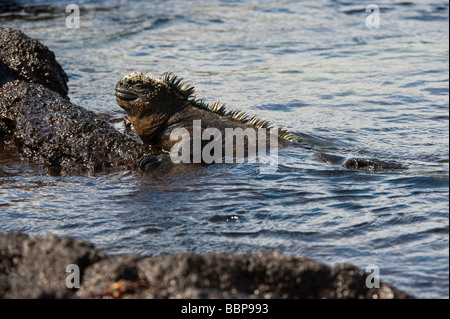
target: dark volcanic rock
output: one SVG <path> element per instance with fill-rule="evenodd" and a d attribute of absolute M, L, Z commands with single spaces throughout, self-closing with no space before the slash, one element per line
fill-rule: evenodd
<path fill-rule="evenodd" d="M 65 280 L 68 275 L 65 271 L 68 264 L 77 264 L 80 268 L 81 273 L 88 266 L 104 257 L 102 254 L 93 249 L 93 245 L 89 243 L 51 235 L 47 235 L 43 237 L 30 237 L 21 233 L 2 233 L 0 236 L 0 297 L 5 298 L 64 298 L 70 297 L 74 293 L 65 287 Z"/>
<path fill-rule="evenodd" d="M 36 163 L 56 174 L 61 172 L 70 173 L 95 172 L 105 168 L 114 168 L 119 167 L 129 169 L 137 168 L 140 157 L 152 152 L 151 147 L 144 145 L 114 129 L 111 125 L 92 112 L 71 103 L 57 94 L 41 85 L 16 80 L 8 82 L 0 87 L 0 141 L 17 149 L 24 161 L 31 163 Z"/>
<path fill-rule="evenodd" d="M 284 255 L 277 253 L 235 254 L 194 254 L 188 253 L 144 258 L 132 255 L 109 256 L 95 250 L 90 243 L 51 235 L 29 237 L 21 232 L 0 233 L 0 298 L 91 298 L 95 297 L 156 298 L 372 298 L 412 298 L 406 293 L 384 284 L 377 288 L 368 289 L 365 285 L 367 274 L 352 265 L 342 264 L 331 267 L 308 258 Z M 65 285 L 67 275 L 65 269 L 68 264 L 75 264 L 79 266 L 81 274 L 81 284 L 79 289 L 68 289 Z"/>
<path fill-rule="evenodd" d="M 159 152 L 118 131 L 107 122 L 92 112 L 71 103 L 67 97 L 67 76 L 56 61 L 53 53 L 45 46 L 18 31 L 0 27 L 0 145 L 16 151 L 24 161 L 40 165 L 53 174 L 67 173 L 74 174 L 98 171 L 107 168 L 136 169 L 141 156 Z"/>
<path fill-rule="evenodd" d="M 53 52 L 48 49 L 49 48 L 36 40 L 29 37 L 20 31 L 7 28 L 0 27 L 0 60 L 11 69 L 16 71 L 17 75 L 31 83 L 38 83 L 58 93 L 67 99 L 68 89 L 67 83 L 68 78 L 65 72 L 56 60 Z"/>

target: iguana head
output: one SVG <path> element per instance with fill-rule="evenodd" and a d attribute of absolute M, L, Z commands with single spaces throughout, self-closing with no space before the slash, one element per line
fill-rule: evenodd
<path fill-rule="evenodd" d="M 161 80 L 146 76 L 139 72 L 133 72 L 125 77 L 116 84 L 115 91 L 116 100 L 119 106 L 123 108 L 126 112 L 134 129 L 144 143 L 153 144 L 161 132 L 165 127 L 169 118 L 182 109 L 185 104 L 185 98 L 176 90 L 163 78 Z"/>

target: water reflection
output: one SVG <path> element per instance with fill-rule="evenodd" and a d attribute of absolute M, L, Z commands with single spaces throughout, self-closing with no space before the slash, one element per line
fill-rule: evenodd
<path fill-rule="evenodd" d="M 78 1 L 83 9 L 80 30 L 68 30 L 60 13 L 50 19 L 0 18 L 0 24 L 20 29 L 44 42 L 53 50 L 69 76 L 70 96 L 73 102 L 97 112 L 110 114 L 115 118 L 123 116 L 113 97 L 114 84 L 128 72 L 140 71 L 158 76 L 167 70 L 179 73 L 198 87 L 198 97 L 210 102 L 219 98 L 235 108 L 259 115 L 300 135 L 313 150 L 292 148 L 281 151 L 277 174 L 261 176 L 257 167 L 249 165 L 217 165 L 151 173 L 125 172 L 92 176 L 49 176 L 37 168 L 20 166 L 18 157 L 0 151 L 0 230 L 18 230 L 40 234 L 48 232 L 90 240 L 99 248 L 110 253 L 154 254 L 193 251 L 249 252 L 274 250 L 311 257 L 328 263 L 351 262 L 363 268 L 368 264 L 379 264 L 385 281 L 418 297 L 447 297 L 448 290 L 448 1 L 395 3 L 383 6 L 380 29 L 366 29 L 364 6 L 358 3 L 329 1 L 273 2 L 259 0 L 251 3 L 196 1 L 170 2 L 124 1 Z M 357 156 L 399 161 L 407 166 L 405 170 L 375 173 L 351 171 L 314 160 L 313 151 L 325 151 L 344 157 Z M 51 3 L 56 8 L 65 8 L 65 1 Z"/>

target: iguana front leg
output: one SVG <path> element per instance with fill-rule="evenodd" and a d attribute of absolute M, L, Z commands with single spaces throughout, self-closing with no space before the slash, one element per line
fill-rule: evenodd
<path fill-rule="evenodd" d="M 165 131 L 160 138 L 163 149 L 167 153 L 154 153 L 143 156 L 139 162 L 139 169 L 148 171 L 171 165 L 177 165 L 182 163 L 187 164 L 205 164 L 202 158 L 202 153 L 203 147 L 210 141 L 201 139 L 205 128 L 198 128 L 197 136 L 194 135 L 194 126 L 189 126 L 187 127 L 183 127 L 181 131 L 176 131 L 177 127 Z M 195 142 L 194 139 L 198 139 Z"/>

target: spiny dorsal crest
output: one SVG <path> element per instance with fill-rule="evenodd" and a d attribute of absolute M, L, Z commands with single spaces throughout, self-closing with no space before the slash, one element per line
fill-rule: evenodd
<path fill-rule="evenodd" d="M 195 94 L 196 91 L 194 86 L 190 85 L 187 81 L 183 81 L 183 79 L 172 73 L 168 72 L 162 76 L 161 80 L 171 87 L 178 91 L 184 98 L 194 106 L 203 109 L 219 114 L 219 115 L 228 117 L 248 125 L 257 129 L 259 128 L 272 129 L 274 128 L 270 121 L 261 119 L 259 116 L 253 116 L 251 118 L 247 112 L 238 110 L 226 111 L 226 103 L 220 103 L 219 100 L 210 105 L 202 100 L 197 100 Z M 282 128 L 278 128 L 278 136 L 280 140 L 294 142 L 301 142 L 302 140 L 298 135 L 293 134 Z"/>
<path fill-rule="evenodd" d="M 189 85 L 187 81 L 183 81 L 183 79 L 178 77 L 178 76 L 169 72 L 168 72 L 163 75 L 162 80 L 164 82 L 171 87 L 178 91 L 184 98 L 189 99 L 194 97 L 195 91 L 195 87 L 190 85 Z"/>

